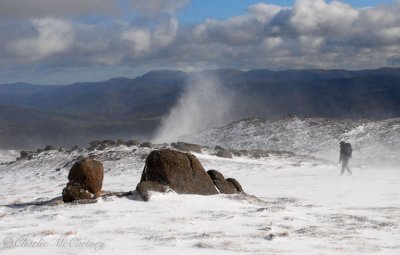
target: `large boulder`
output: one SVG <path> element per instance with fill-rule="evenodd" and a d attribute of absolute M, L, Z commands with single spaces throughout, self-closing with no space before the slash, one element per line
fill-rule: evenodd
<path fill-rule="evenodd" d="M 219 193 L 215 187 L 213 182 L 199 161 L 194 155 L 169 149 L 162 149 L 160 150 L 152 151 L 147 158 L 140 182 L 156 182 L 168 186 L 177 193 L 182 194 L 188 194 L 211 195 Z"/>
<path fill-rule="evenodd" d="M 83 158 L 74 164 L 71 169 L 68 176 L 68 181 L 78 183 L 82 189 L 86 190 L 93 194 L 97 195 L 101 193 L 102 186 L 104 175 L 104 169 L 102 163 L 90 158 Z"/>

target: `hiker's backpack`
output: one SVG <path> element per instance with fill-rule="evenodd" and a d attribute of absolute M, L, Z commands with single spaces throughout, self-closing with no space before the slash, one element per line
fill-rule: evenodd
<path fill-rule="evenodd" d="M 348 157 L 352 157 L 352 147 L 350 143 L 345 143 L 344 146 L 344 151 Z"/>

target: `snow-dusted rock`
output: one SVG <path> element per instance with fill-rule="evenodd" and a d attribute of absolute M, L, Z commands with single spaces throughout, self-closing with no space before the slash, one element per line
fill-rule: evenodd
<path fill-rule="evenodd" d="M 98 161 L 94 160 L 90 158 L 83 158 L 74 164 L 71 169 L 68 176 L 68 181 L 79 183 L 81 188 L 87 190 L 91 193 L 96 195 L 100 193 L 102 188 L 103 181 L 104 175 L 104 169 L 102 163 Z"/>
<path fill-rule="evenodd" d="M 154 182 L 142 181 L 137 185 L 136 190 L 140 197 L 145 201 L 149 201 L 149 200 L 151 196 L 151 192 L 155 192 L 166 193 L 172 191 L 170 187 L 166 185 L 164 185 L 158 182 Z"/>
<path fill-rule="evenodd" d="M 216 186 L 220 193 L 227 194 L 233 194 L 238 192 L 236 188 L 232 183 L 228 182 L 222 174 L 216 170 L 211 170 L 207 171 L 207 173 L 211 178 L 212 179 L 215 186 Z"/>
<path fill-rule="evenodd" d="M 79 200 L 90 199 L 94 198 L 94 194 L 91 193 L 85 189 L 83 189 L 79 183 L 73 182 L 69 182 L 65 188 L 63 189 L 62 194 L 63 201 L 67 203 L 70 202 L 74 202 L 72 201 Z"/>
<path fill-rule="evenodd" d="M 167 149 L 162 149 L 160 150 L 152 151 L 147 158 L 140 182 L 157 182 L 164 185 L 168 185 L 174 191 L 181 194 L 190 194 L 209 195 L 218 194 L 218 192 L 214 186 L 213 182 L 206 172 L 198 159 L 194 155 L 173 150 Z"/>

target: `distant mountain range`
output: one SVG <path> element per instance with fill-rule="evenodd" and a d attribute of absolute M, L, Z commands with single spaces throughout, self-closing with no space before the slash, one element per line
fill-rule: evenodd
<path fill-rule="evenodd" d="M 152 71 L 135 79 L 117 78 L 102 82 L 82 83 L 59 86 L 45 86 L 22 83 L 0 85 L 0 148 L 30 148 L 49 144 L 62 146 L 85 145 L 89 140 L 112 138 L 110 139 L 136 137 L 148 140 L 160 124 L 160 119 L 168 113 L 186 89 L 190 89 L 189 78 L 191 74 L 179 71 Z M 203 75 L 217 77 L 222 87 L 236 94 L 234 109 L 237 119 L 252 116 L 264 117 L 272 119 L 284 117 L 290 114 L 301 116 L 314 116 L 332 118 L 363 118 L 382 119 L 400 117 L 400 68 L 383 68 L 374 70 L 351 71 L 343 70 L 294 70 L 280 71 L 260 70 L 242 71 L 229 69 L 203 71 Z"/>

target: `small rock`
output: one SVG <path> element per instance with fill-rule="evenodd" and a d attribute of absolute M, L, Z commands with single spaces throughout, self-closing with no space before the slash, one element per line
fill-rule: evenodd
<path fill-rule="evenodd" d="M 230 182 L 235 187 L 238 192 L 244 193 L 244 191 L 242 187 L 238 181 L 236 179 L 232 178 L 227 178 L 226 181 Z"/>
<path fill-rule="evenodd" d="M 128 146 L 129 147 L 136 146 L 140 145 L 140 142 L 136 140 L 130 140 L 125 143 L 127 147 Z"/>
<path fill-rule="evenodd" d="M 96 147 L 101 144 L 101 141 L 96 140 L 94 141 L 89 142 L 90 146 L 95 148 Z"/>
<path fill-rule="evenodd" d="M 229 151 L 225 150 L 219 150 L 215 155 L 219 157 L 228 158 L 232 158 L 232 155 Z"/>
<path fill-rule="evenodd" d="M 115 146 L 116 144 L 116 142 L 112 140 L 105 140 L 100 143 L 103 144 L 110 146 Z"/>
<path fill-rule="evenodd" d="M 264 239 L 269 240 L 270 241 L 274 239 L 275 235 L 271 233 L 272 234 L 267 235 Z"/>
<path fill-rule="evenodd" d="M 226 180 L 225 179 L 223 175 L 218 171 L 214 170 L 211 170 L 207 171 L 208 174 L 213 181 L 215 186 L 217 187 L 220 193 L 227 194 L 233 194 L 238 192 L 234 185 Z"/>
<path fill-rule="evenodd" d="M 27 151 L 20 151 L 20 157 L 21 159 L 25 159 L 25 158 L 29 157 L 29 155 L 33 152 Z"/>
<path fill-rule="evenodd" d="M 144 143 L 140 144 L 140 147 L 145 148 L 150 148 L 150 149 L 154 148 L 154 144 L 153 144 L 150 142 L 142 142 Z"/>
<path fill-rule="evenodd" d="M 215 148 L 216 151 L 221 150 L 226 150 L 226 149 L 218 145 L 216 145 Z"/>
<path fill-rule="evenodd" d="M 116 145 L 118 146 L 122 145 L 126 145 L 125 144 L 124 140 L 120 139 L 117 139 Z"/>
<path fill-rule="evenodd" d="M 150 191 L 164 193 L 171 192 L 172 190 L 168 185 L 164 185 L 160 183 L 156 182 L 142 181 L 144 182 L 141 182 L 137 185 L 136 190 L 137 192 L 144 201 L 149 201 L 151 195 Z"/>
<path fill-rule="evenodd" d="M 179 142 L 177 143 L 172 143 L 171 146 L 176 149 L 183 151 L 186 151 L 199 153 L 203 152 L 201 151 L 201 147 L 200 145 L 192 144 L 183 142 Z"/>
<path fill-rule="evenodd" d="M 45 151 L 55 150 L 56 149 L 52 146 L 48 145 L 44 148 L 44 152 Z"/>
<path fill-rule="evenodd" d="M 79 183 L 73 182 L 68 182 L 66 187 L 63 189 L 62 193 L 63 201 L 67 203 L 70 202 L 77 200 L 87 199 L 91 199 L 94 198 L 94 195 L 85 189 L 83 189 Z"/>

